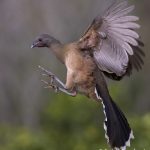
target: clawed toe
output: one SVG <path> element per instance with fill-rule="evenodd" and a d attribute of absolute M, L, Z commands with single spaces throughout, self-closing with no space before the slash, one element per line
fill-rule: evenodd
<path fill-rule="evenodd" d="M 73 90 L 74 91 L 71 91 L 67 90 L 65 85 L 59 78 L 49 71 L 40 66 L 37 67 L 42 71 L 42 76 L 45 76 L 50 78 L 50 81 L 46 81 L 42 79 L 41 81 L 46 85 L 44 88 L 52 89 L 56 92 L 62 92 L 67 94 L 71 96 L 76 96 L 77 92 Z"/>
<path fill-rule="evenodd" d="M 45 88 L 50 89 L 48 88 L 53 89 L 54 89 L 55 92 L 58 92 L 59 87 L 57 85 L 53 84 L 50 82 L 44 81 L 46 80 L 41 80 L 41 82 L 42 82 L 47 85 L 43 88 Z"/>

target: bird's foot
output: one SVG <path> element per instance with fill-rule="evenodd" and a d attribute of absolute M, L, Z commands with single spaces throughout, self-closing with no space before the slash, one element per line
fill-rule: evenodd
<path fill-rule="evenodd" d="M 42 79 L 41 82 L 43 82 L 46 86 L 43 88 L 48 88 L 52 89 L 57 93 L 59 89 L 59 87 L 54 84 L 52 84 L 52 83 Z"/>
<path fill-rule="evenodd" d="M 76 96 L 76 94 L 77 94 L 75 90 L 70 91 L 65 88 L 65 84 L 54 74 L 51 72 L 40 66 L 37 67 L 43 72 L 42 75 L 45 76 L 50 77 L 50 81 L 41 80 L 46 86 L 43 88 L 48 88 L 52 89 L 56 92 L 62 92 L 68 95 L 72 96 Z"/>

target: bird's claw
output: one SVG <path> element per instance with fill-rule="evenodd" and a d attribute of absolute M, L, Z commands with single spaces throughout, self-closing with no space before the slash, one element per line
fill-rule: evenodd
<path fill-rule="evenodd" d="M 41 80 L 41 81 L 48 86 L 44 87 L 45 88 L 49 88 L 54 89 L 55 92 L 58 92 L 59 91 L 59 87 L 55 84 L 56 82 L 55 75 L 43 68 L 44 67 L 38 66 L 39 69 L 43 71 L 41 72 L 45 72 L 41 74 L 43 75 L 41 76 L 45 76 L 50 77 L 50 81 L 49 82 L 44 80 Z"/>
<path fill-rule="evenodd" d="M 41 74 L 43 75 L 42 76 L 50 77 L 50 84 L 53 85 L 54 85 L 55 80 L 56 82 L 55 75 L 43 68 L 44 67 L 38 66 L 39 69 L 43 71 L 41 72 L 45 72 Z"/>
<path fill-rule="evenodd" d="M 43 88 L 50 89 L 48 88 L 55 89 L 53 90 L 57 93 L 59 91 L 59 87 L 56 85 L 50 82 L 44 81 L 46 80 L 42 80 L 40 81 L 47 85 L 48 86 L 46 86 Z"/>
<path fill-rule="evenodd" d="M 54 76 L 56 76 L 54 74 L 44 68 L 39 65 L 38 68 L 42 71 L 44 76 L 51 76 L 49 77 Z"/>
<path fill-rule="evenodd" d="M 45 84 L 47 85 L 43 88 L 48 88 L 53 89 L 56 93 L 58 92 L 62 92 L 67 94 L 71 96 L 76 96 L 77 93 L 76 92 L 67 90 L 65 85 L 56 75 L 51 72 L 47 70 L 40 66 L 37 67 L 42 71 L 42 76 L 45 76 L 50 77 L 50 81 L 40 80 Z"/>
<path fill-rule="evenodd" d="M 54 84 L 55 78 L 53 74 L 52 76 L 51 74 L 50 79 L 51 84 Z"/>

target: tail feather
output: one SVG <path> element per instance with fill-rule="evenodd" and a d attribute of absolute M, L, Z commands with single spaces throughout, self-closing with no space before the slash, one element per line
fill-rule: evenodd
<path fill-rule="evenodd" d="M 134 137 L 132 131 L 126 118 L 123 113 L 118 107 L 115 103 L 111 98 L 109 94 L 109 93 L 102 91 L 105 89 L 100 89 L 102 88 L 98 85 L 96 85 L 96 94 L 98 99 L 102 98 L 102 102 L 105 116 L 104 127 L 104 128 L 106 132 L 105 137 L 106 137 L 108 142 L 111 146 L 112 148 L 117 150 L 118 149 L 125 150 L 126 148 L 126 146 L 130 146 L 130 139 L 133 139 Z"/>

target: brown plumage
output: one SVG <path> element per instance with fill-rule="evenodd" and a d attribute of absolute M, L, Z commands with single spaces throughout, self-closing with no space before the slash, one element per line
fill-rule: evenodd
<path fill-rule="evenodd" d="M 136 22 L 139 19 L 136 16 L 128 15 L 134 8 L 134 6 L 127 6 L 127 2 L 123 2 L 118 4 L 114 4 L 108 8 L 104 15 L 96 17 L 83 35 L 79 40 L 72 43 L 66 44 L 61 44 L 59 41 L 47 34 L 43 34 L 37 37 L 33 43 L 32 47 L 48 47 L 56 56 L 61 62 L 65 64 L 67 71 L 66 84 L 64 84 L 54 75 L 43 68 L 42 70 L 57 82 L 54 84 L 53 82 L 49 83 L 45 82 L 47 84 L 52 88 L 56 89 L 55 90 L 64 92 L 70 95 L 75 96 L 79 92 L 97 101 L 101 101 L 103 105 L 105 117 L 104 128 L 106 132 L 105 138 L 106 137 L 110 145 L 114 149 L 121 148 L 125 148 L 130 145 L 130 139 L 133 138 L 132 132 L 127 120 L 124 115 L 114 102 L 109 94 L 105 80 L 104 75 L 112 79 L 116 80 L 120 80 L 126 75 L 130 75 L 134 67 L 137 71 L 142 68 L 143 63 L 143 59 L 144 53 L 141 48 L 145 45 L 139 40 L 139 36 L 134 30 L 140 27 Z"/>

